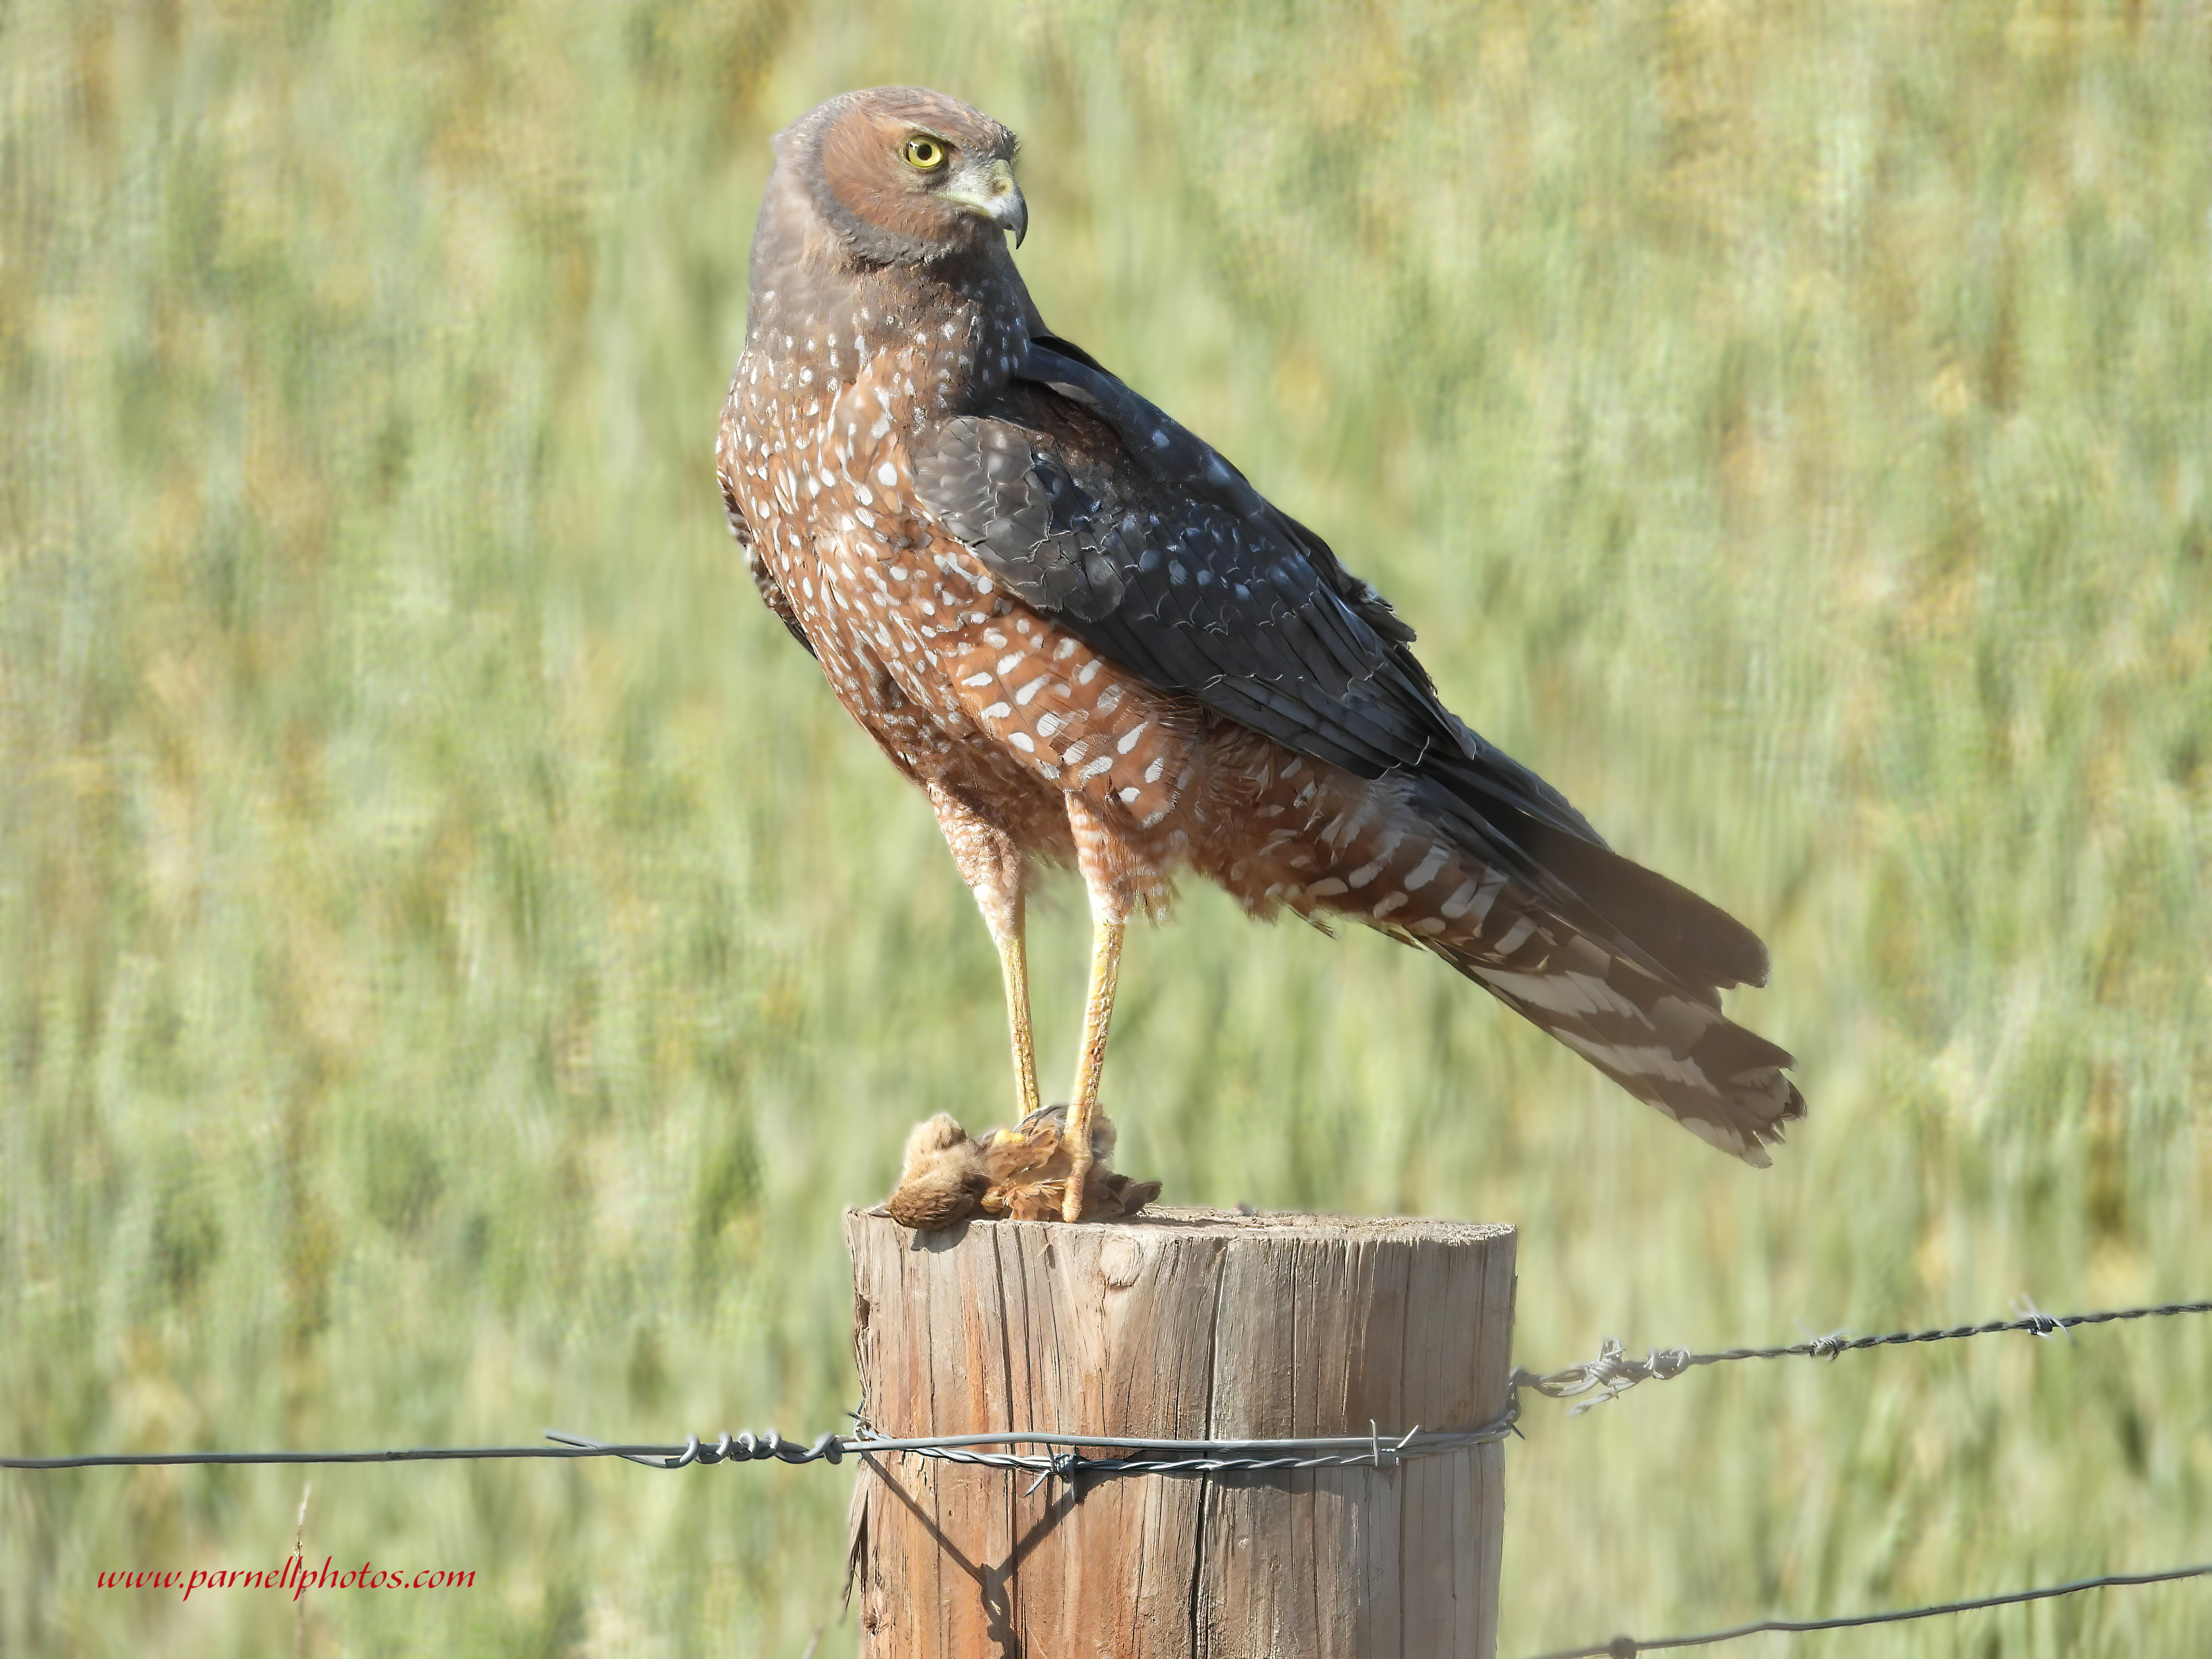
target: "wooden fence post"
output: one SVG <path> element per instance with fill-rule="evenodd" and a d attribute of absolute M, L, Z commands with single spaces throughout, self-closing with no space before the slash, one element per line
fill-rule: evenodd
<path fill-rule="evenodd" d="M 1312 1437 L 1479 1427 L 1505 1410 L 1515 1277 L 1512 1229 L 1451 1222 L 1162 1209 L 1117 1224 L 977 1221 L 935 1235 L 910 1234 L 884 1216 L 848 1210 L 844 1226 L 855 1280 L 855 1349 L 867 1416 L 887 1436 L 948 1435 L 1022 1428 L 1177 1439 Z M 1502 1448 L 1493 1442 L 1385 1468 L 1091 1479 L 1080 1486 L 1015 1473 L 896 1454 L 865 1458 L 854 1502 L 855 1567 L 864 1659 L 1075 1659 L 1076 1656 L 1231 1659 L 1310 1655 L 1364 1659 L 1493 1654 L 1503 1516 Z"/>

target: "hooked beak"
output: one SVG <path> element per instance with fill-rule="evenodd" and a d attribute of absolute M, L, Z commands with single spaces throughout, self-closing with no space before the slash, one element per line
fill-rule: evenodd
<path fill-rule="evenodd" d="M 1002 231 L 1012 231 L 1018 249 L 1024 240 L 1028 222 L 1026 202 L 1014 179 L 1010 163 L 1002 159 L 993 159 L 986 167 L 968 167 L 944 195 L 971 210 Z"/>

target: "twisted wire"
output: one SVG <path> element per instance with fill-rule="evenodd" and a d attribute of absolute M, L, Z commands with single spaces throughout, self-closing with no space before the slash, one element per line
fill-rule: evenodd
<path fill-rule="evenodd" d="M 1370 1435 L 1277 1439 L 1177 1440 L 1031 1431 L 900 1438 L 884 1436 L 870 1424 L 864 1401 L 851 1436 L 825 1433 L 811 1443 L 783 1440 L 775 1431 L 723 1433 L 710 1443 L 688 1434 L 684 1444 L 614 1443 L 549 1429 L 550 1445 L 409 1448 L 356 1450 L 155 1452 L 34 1457 L 0 1456 L 0 1468 L 27 1470 L 188 1465 L 325 1464 L 557 1458 L 616 1457 L 664 1471 L 721 1462 L 839 1462 L 845 1455 L 909 1453 L 965 1463 L 1058 1476 L 1280 1471 L 1385 1464 L 1456 1450 L 1518 1434 L 1519 1391 L 1525 1388 L 1554 1399 L 1577 1399 L 1570 1414 L 1579 1414 L 1646 1381 L 1673 1379 L 1694 1368 L 1738 1360 L 1804 1357 L 1828 1358 L 1861 1349 L 2022 1331 L 2049 1338 L 2082 1326 L 2212 1311 L 2212 1299 L 2129 1309 L 2055 1316 L 2031 1309 L 2018 1318 L 1960 1327 L 1854 1337 L 1843 1331 L 1790 1346 L 1698 1352 L 1680 1348 L 1653 1350 L 1642 1359 L 1628 1358 L 1618 1340 L 1607 1338 L 1595 1359 L 1544 1374 L 1516 1367 L 1509 1375 L 1509 1405 L 1496 1419 L 1471 1430 L 1384 1433 L 1371 1425 Z M 979 1447 L 1017 1443 L 1066 1448 L 1050 1455 L 978 1451 Z M 1105 1458 L 1083 1456 L 1080 1447 L 1117 1449 L 1130 1455 Z"/>
<path fill-rule="evenodd" d="M 2212 1299 L 2122 1310 L 2054 1316 L 2030 1308 L 2016 1318 L 1972 1325 L 1853 1337 L 1845 1330 L 1784 1346 L 1733 1348 L 1701 1353 L 1681 1348 L 1653 1349 L 1643 1359 L 1629 1358 L 1617 1339 L 1605 1338 L 1596 1358 L 1542 1375 L 1516 1367 L 1510 1377 L 1513 1388 L 1528 1388 L 1556 1400 L 1590 1395 L 1571 1409 L 1571 1415 L 1581 1414 L 1644 1382 L 1672 1380 L 1694 1368 L 1732 1361 L 1799 1357 L 1833 1359 L 1846 1352 L 1885 1346 L 1935 1342 L 2018 1331 L 2051 1338 L 2079 1327 L 2140 1319 L 2212 1312 Z"/>
<path fill-rule="evenodd" d="M 544 1431 L 550 1445 L 420 1448 L 358 1450 L 158 1452 L 45 1457 L 0 1457 L 0 1468 L 31 1470 L 175 1465 L 338 1464 L 407 1462 L 612 1457 L 663 1471 L 724 1462 L 839 1463 L 848 1453 L 865 1456 L 902 1453 L 1058 1476 L 1281 1470 L 1361 1466 L 1384 1467 L 1497 1441 L 1514 1432 L 1517 1410 L 1511 1406 L 1491 1423 L 1467 1431 L 1423 1431 L 1419 1425 L 1403 1435 L 1386 1435 L 1371 1425 L 1369 1435 L 1269 1439 L 1176 1440 L 1026 1431 L 914 1437 L 887 1437 L 857 1415 L 853 1435 L 823 1434 L 811 1443 L 784 1439 L 775 1431 L 723 1433 L 710 1443 L 690 1434 L 682 1444 L 614 1443 L 558 1430 Z M 1017 1443 L 1066 1448 L 1051 1455 L 983 1452 L 979 1448 Z M 1103 1458 L 1081 1455 L 1078 1447 L 1121 1449 L 1131 1455 Z"/>
<path fill-rule="evenodd" d="M 848 1447 L 866 1455 L 904 1451 L 955 1462 L 1033 1472 L 1038 1475 L 1027 1492 L 1048 1477 L 1071 1481 L 1089 1477 L 1306 1470 L 1328 1468 L 1393 1467 L 1401 1462 L 1493 1443 L 1517 1432 L 1518 1400 L 1511 1400 L 1505 1412 L 1481 1427 L 1465 1431 L 1425 1431 L 1419 1426 L 1395 1438 L 1381 1433 L 1371 1422 L 1369 1436 L 1218 1441 L 1170 1441 L 1075 1435 L 1013 1435 L 960 1438 L 1071 1447 L 1053 1455 L 978 1452 L 939 1440 L 896 1441 L 880 1435 L 861 1419 Z M 1085 1457 L 1071 1448 L 1078 1446 L 1126 1448 L 1132 1455 L 1116 1458 Z"/>

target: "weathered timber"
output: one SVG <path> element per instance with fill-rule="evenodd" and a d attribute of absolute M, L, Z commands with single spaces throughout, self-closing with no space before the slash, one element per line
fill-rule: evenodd
<path fill-rule="evenodd" d="M 1506 1407 L 1516 1237 L 1510 1227 L 1445 1222 L 1164 1209 L 1113 1224 L 976 1221 L 937 1234 L 912 1234 L 884 1215 L 848 1211 L 845 1226 L 855 1279 L 855 1349 L 866 1413 L 879 1432 L 902 1437 L 1029 1429 L 1176 1439 L 1270 1438 L 1478 1427 Z M 1308 1471 L 1048 1480 L 901 1454 L 864 1458 L 852 1513 L 861 1653 L 867 1659 L 1075 1659 L 1078 1655 L 1211 1659 L 1307 1655 L 1360 1659 L 1493 1654 L 1503 1515 L 1502 1447 L 1492 1443 L 1400 1464 Z"/>

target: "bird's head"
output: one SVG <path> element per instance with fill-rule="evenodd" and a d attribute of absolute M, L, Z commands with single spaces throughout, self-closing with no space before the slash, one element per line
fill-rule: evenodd
<path fill-rule="evenodd" d="M 921 88 L 891 87 L 844 94 L 819 106 L 776 138 L 777 167 L 810 197 L 821 222 L 843 240 L 857 259 L 877 265 L 931 261 L 982 246 L 1010 229 L 1018 246 L 1027 226 L 1027 207 L 1012 174 L 1015 135 L 991 118 L 950 97 Z"/>

